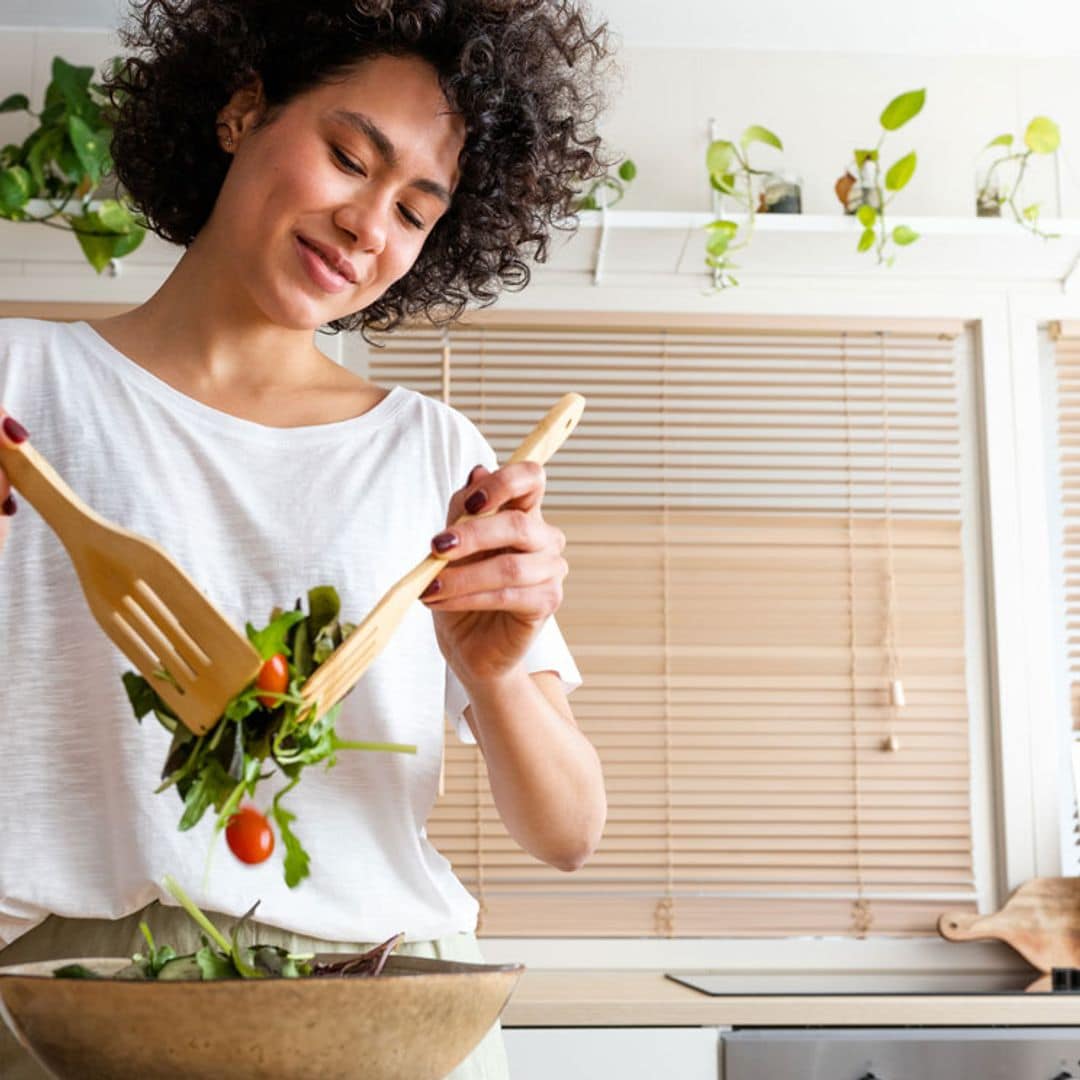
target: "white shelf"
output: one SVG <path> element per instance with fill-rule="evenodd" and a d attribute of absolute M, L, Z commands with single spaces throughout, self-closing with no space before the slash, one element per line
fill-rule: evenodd
<path fill-rule="evenodd" d="M 920 239 L 906 248 L 891 247 L 897 258 L 893 267 L 878 266 L 874 252 L 856 252 L 861 227 L 854 218 L 838 215 L 757 215 L 749 247 L 732 253 L 740 281 L 772 277 L 847 278 L 878 273 L 904 279 L 998 282 L 1080 287 L 1080 220 L 1048 220 L 1041 223 L 1044 231 L 1062 234 L 1049 241 L 1033 235 L 1008 219 L 893 216 L 892 224 L 907 223 L 920 234 Z M 583 213 L 579 235 L 554 247 L 548 266 L 551 273 L 587 276 L 591 282 L 599 265 L 599 284 L 641 276 L 685 277 L 708 281 L 710 272 L 704 263 L 705 227 L 716 215 L 697 213 L 611 210 Z M 744 225 L 745 216 L 723 215 Z"/>
<path fill-rule="evenodd" d="M 1045 230 L 1062 234 L 1059 239 L 1042 240 L 1006 219 L 895 217 L 921 234 L 916 244 L 897 249 L 894 267 L 879 266 L 873 253 L 856 253 L 860 227 L 854 218 L 838 215 L 758 215 L 750 246 L 733 254 L 741 284 L 796 286 L 827 283 L 843 288 L 882 289 L 894 284 L 911 289 L 913 282 L 944 289 L 980 285 L 1080 291 L 1080 219 L 1044 221 Z M 548 263 L 535 269 L 535 282 L 550 285 L 660 287 L 696 295 L 708 288 L 712 275 L 704 263 L 705 226 L 714 216 L 706 213 L 613 210 L 584 213 L 576 236 L 555 235 Z M 120 262 L 118 276 L 96 275 L 85 261 L 72 234 L 40 226 L 0 221 L 0 297 L 4 300 L 138 302 L 147 298 L 162 282 L 180 256 L 180 249 L 150 234 L 138 250 Z"/>

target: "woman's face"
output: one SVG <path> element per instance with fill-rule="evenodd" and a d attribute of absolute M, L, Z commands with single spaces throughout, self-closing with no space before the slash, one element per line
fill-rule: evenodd
<path fill-rule="evenodd" d="M 314 89 L 292 100 L 260 127 L 263 105 L 241 90 L 219 117 L 232 129 L 234 158 L 206 229 L 206 238 L 226 267 L 225 280 L 240 287 L 271 322 L 295 329 L 312 329 L 366 307 L 411 268 L 434 225 L 445 212 L 458 178 L 458 159 L 464 140 L 464 121 L 450 110 L 433 68 L 419 58 L 382 55 L 361 63 L 348 77 Z"/>

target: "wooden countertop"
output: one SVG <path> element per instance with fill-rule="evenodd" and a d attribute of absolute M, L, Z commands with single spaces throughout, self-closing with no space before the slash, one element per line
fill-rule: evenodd
<path fill-rule="evenodd" d="M 673 981 L 657 971 L 582 971 L 527 969 L 500 1019 L 505 1027 L 648 1026 L 886 1026 L 909 1025 L 943 1026 L 1000 1025 L 1080 1026 L 1080 993 L 936 994 L 845 994 L 711 996 Z"/>

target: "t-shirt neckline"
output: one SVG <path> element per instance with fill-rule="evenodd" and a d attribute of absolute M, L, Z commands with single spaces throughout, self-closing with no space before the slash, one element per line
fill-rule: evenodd
<path fill-rule="evenodd" d="M 230 414 L 189 396 L 135 362 L 116 348 L 83 319 L 70 324 L 93 352 L 102 357 L 119 377 L 171 409 L 181 411 L 193 420 L 225 433 L 264 443 L 289 444 L 336 441 L 345 436 L 373 430 L 386 422 L 401 406 L 408 392 L 400 385 L 393 386 L 385 396 L 367 411 L 356 416 L 322 424 L 282 427 L 266 425 Z"/>

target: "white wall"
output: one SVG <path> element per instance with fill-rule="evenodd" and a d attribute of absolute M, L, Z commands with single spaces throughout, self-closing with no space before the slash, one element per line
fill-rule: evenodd
<path fill-rule="evenodd" d="M 873 145 L 880 132 L 877 118 L 888 100 L 904 90 L 927 87 L 927 102 L 923 112 L 902 129 L 889 135 L 883 152 L 888 163 L 914 148 L 920 157 L 916 176 L 895 203 L 896 214 L 973 215 L 975 158 L 992 137 L 1010 129 L 1017 133 L 1034 114 L 1045 113 L 1059 122 L 1063 135 L 1063 215 L 1080 215 L 1080 64 L 1070 58 L 1038 59 L 967 56 L 948 57 L 641 48 L 629 48 L 624 53 L 623 89 L 604 127 L 605 139 L 619 152 L 635 158 L 640 173 L 622 207 L 629 209 L 709 209 L 704 160 L 709 118 L 716 117 L 722 137 L 735 137 L 751 122 L 773 129 L 785 143 L 783 161 L 804 177 L 803 212 L 833 214 L 841 209 L 832 188 L 857 146 Z M 1055 214 L 1052 162 L 1044 158 L 1038 162 L 1042 181 L 1034 196 L 1050 200 L 1043 213 Z M 775 150 L 755 147 L 755 159 L 767 167 L 782 158 Z"/>
<path fill-rule="evenodd" d="M 786 146 L 783 161 L 803 176 L 805 213 L 839 213 L 832 186 L 849 162 L 852 149 L 877 139 L 879 112 L 896 93 L 921 86 L 929 89 L 924 113 L 887 139 L 886 162 L 916 148 L 921 163 L 914 179 L 895 204 L 898 221 L 906 214 L 972 215 L 975 157 L 989 139 L 1006 130 L 1020 131 L 1034 114 L 1048 114 L 1061 124 L 1063 135 L 1061 180 L 1063 216 L 1080 216 L 1080 62 L 1067 56 L 903 55 L 886 53 L 766 51 L 707 48 L 646 47 L 630 45 L 621 50 L 619 87 L 602 132 L 612 149 L 635 158 L 640 173 L 622 207 L 628 209 L 708 210 L 708 193 L 703 164 L 710 117 L 716 117 L 722 135 L 734 136 L 750 123 L 761 123 L 779 133 Z M 0 26 L 0 97 L 18 90 L 30 92 L 33 107 L 39 107 L 54 53 L 74 62 L 99 64 L 120 47 L 110 32 L 16 29 Z M 1044 215 L 1057 216 L 1053 162 L 1039 159 L 1030 196 L 1045 199 Z M 29 129 L 25 116 L 0 115 L 0 141 L 14 140 Z M 782 160 L 778 152 L 761 146 L 754 150 L 762 166 Z M 830 25 L 826 19 L 812 39 L 823 38 Z"/>
<path fill-rule="evenodd" d="M 1080 55 L 1080 5 L 1070 0 L 978 0 L 905 0 L 902 9 L 842 0 L 756 0 L 752 4 L 710 3 L 699 0 L 665 0 L 659 19 L 656 0 L 592 0 L 593 9 L 604 13 L 628 45 L 670 45 L 758 50 L 833 51 L 861 53 L 1051 55 Z M 63 0 L 66 4 L 85 3 L 89 0 Z M 110 0 L 93 0 L 97 4 L 106 5 Z"/>

